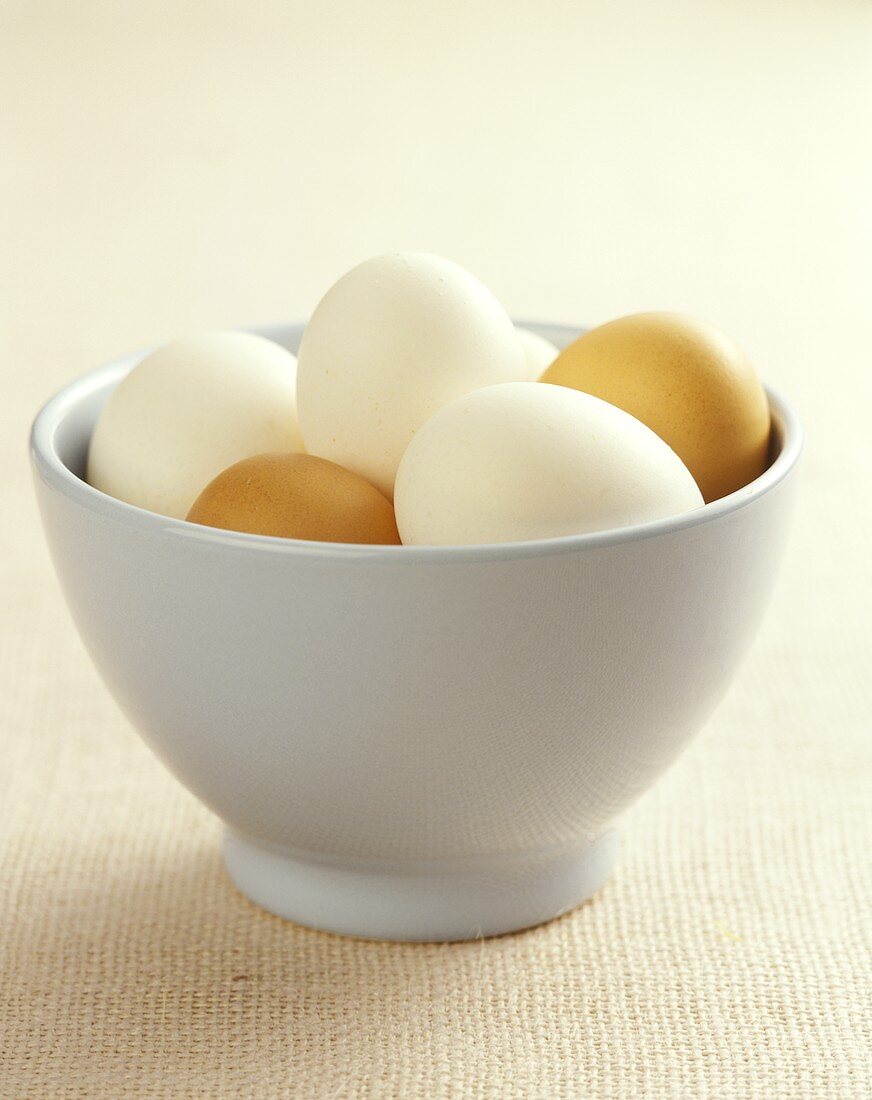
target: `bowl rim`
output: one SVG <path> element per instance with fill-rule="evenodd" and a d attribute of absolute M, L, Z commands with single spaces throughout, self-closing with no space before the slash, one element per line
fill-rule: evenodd
<path fill-rule="evenodd" d="M 803 447 L 803 430 L 794 409 L 776 390 L 764 385 L 781 441 L 779 452 L 764 472 L 752 482 L 729 495 L 691 511 L 642 524 L 546 539 L 466 545 L 406 546 L 318 542 L 259 535 L 207 527 L 155 513 L 106 495 L 73 473 L 60 458 L 56 444 L 57 433 L 65 418 L 82 402 L 107 385 L 117 381 L 151 349 L 123 356 L 92 370 L 64 386 L 45 403 L 33 421 L 30 438 L 31 461 L 39 478 L 73 503 L 108 520 L 150 533 L 238 552 L 361 562 L 450 564 L 464 562 L 497 561 L 591 550 L 692 530 L 741 511 L 784 481 L 796 464 Z M 550 333 L 573 339 L 585 331 L 584 327 L 521 319 L 514 323 L 546 336 Z M 291 334 L 303 332 L 300 322 L 258 327 L 246 330 L 281 342 Z"/>

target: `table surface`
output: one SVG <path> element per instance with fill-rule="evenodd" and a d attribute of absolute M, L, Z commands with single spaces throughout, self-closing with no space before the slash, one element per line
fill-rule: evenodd
<path fill-rule="evenodd" d="M 24 3 L 0 1 L 0 346 L 3 484 L 0 692 L 0 1096 L 28 1096 L 670 1096 L 851 1097 L 867 1095 L 872 1065 L 870 622 L 869 428 L 872 265 L 872 7 L 867 3 L 400 4 Z M 101 360 L 187 332 L 305 317 L 328 284 L 355 261 L 397 247 L 445 253 L 476 272 L 516 315 L 593 323 L 642 308 L 674 308 L 701 315 L 734 335 L 800 410 L 809 434 L 794 536 L 769 616 L 727 699 L 683 759 L 626 816 L 622 866 L 592 904 L 525 934 L 462 945 L 403 946 L 347 940 L 295 927 L 258 911 L 231 888 L 218 863 L 218 823 L 150 757 L 100 684 L 67 617 L 40 534 L 24 454 L 28 421 L 48 393 Z"/>

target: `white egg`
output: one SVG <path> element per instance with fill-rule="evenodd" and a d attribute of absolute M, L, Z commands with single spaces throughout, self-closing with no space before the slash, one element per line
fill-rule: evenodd
<path fill-rule="evenodd" d="M 465 395 L 443 408 L 419 429 L 403 457 L 396 480 L 395 509 L 401 540 L 408 544 L 452 545 L 530 540 L 617 528 L 671 516 L 702 506 L 702 497 L 690 473 L 671 449 L 641 422 L 606 402 L 576 390 L 541 383 L 523 382 L 496 385 Z"/>
<path fill-rule="evenodd" d="M 397 253 L 368 260 L 347 273 L 323 297 L 306 328 L 299 352 L 297 391 L 300 426 L 307 450 L 361 474 L 388 496 L 392 495 L 397 465 L 416 430 L 437 410 L 462 394 L 494 383 L 524 379 L 528 369 L 511 321 L 494 296 L 473 276 L 449 260 L 423 253 Z"/>
<path fill-rule="evenodd" d="M 258 336 L 233 332 L 213 332 L 171 342 L 146 357 L 123 379 L 110 396 L 93 431 L 88 460 L 88 482 L 109 495 L 154 512 L 183 519 L 199 493 L 215 476 L 237 461 L 262 452 L 302 450 L 302 442 L 296 420 L 295 389 L 296 357 L 277 344 Z"/>
<path fill-rule="evenodd" d="M 526 380 L 537 381 L 558 355 L 560 350 L 552 343 L 540 335 L 522 327 L 516 325 L 516 332 L 526 358 L 527 368 Z"/>

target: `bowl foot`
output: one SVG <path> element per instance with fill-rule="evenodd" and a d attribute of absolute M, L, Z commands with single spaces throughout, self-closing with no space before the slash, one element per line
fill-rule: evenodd
<path fill-rule="evenodd" d="M 610 874 L 616 860 L 618 845 L 617 829 L 611 828 L 573 851 L 547 852 L 524 856 L 497 856 L 428 860 L 343 860 L 274 847 L 227 832 L 222 853 L 227 871 L 237 888 L 256 904 L 281 917 L 324 931 L 372 939 L 404 941 L 447 941 L 468 940 L 520 930 L 554 918 L 589 899 Z"/>

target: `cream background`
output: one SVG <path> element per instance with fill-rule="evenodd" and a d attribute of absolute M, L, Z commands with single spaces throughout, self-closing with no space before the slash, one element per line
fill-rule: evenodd
<path fill-rule="evenodd" d="M 857 1097 L 868 1095 L 872 1061 L 872 946 L 869 431 L 872 264 L 872 5 L 864 2 L 451 3 L 0 2 L 0 446 L 2 450 L 0 708 L 0 1096 L 673 1096 Z M 409 947 L 346 941 L 293 927 L 258 912 L 232 890 L 217 863 L 217 824 L 158 766 L 121 718 L 89 664 L 66 615 L 39 533 L 23 451 L 29 419 L 50 391 L 102 360 L 197 329 L 305 317 L 330 281 L 360 258 L 401 246 L 436 250 L 472 268 L 517 315 L 593 323 L 643 307 L 694 311 L 733 334 L 799 407 L 809 433 L 795 537 L 768 620 L 731 693 L 690 752 L 627 816 L 624 863 L 594 903 L 545 928 L 483 944 Z"/>

